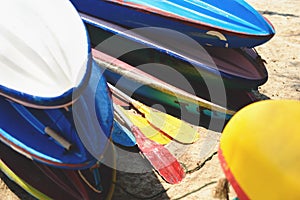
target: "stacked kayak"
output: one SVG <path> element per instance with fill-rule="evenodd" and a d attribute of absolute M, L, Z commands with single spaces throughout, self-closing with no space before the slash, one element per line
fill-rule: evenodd
<path fill-rule="evenodd" d="M 106 57 L 102 55 L 95 56 L 96 51 L 107 54 L 126 63 L 127 66 L 121 64 L 115 59 L 111 59 L 104 61 L 115 66 L 116 70 L 106 68 L 105 73 L 107 80 L 113 84 L 116 84 L 122 76 L 122 82 L 118 87 L 129 94 L 134 94 L 134 97 L 147 104 L 161 104 L 165 107 L 172 109 L 182 110 L 182 104 L 185 104 L 188 112 L 198 115 L 202 113 L 203 107 L 208 109 L 211 105 L 204 105 L 195 103 L 187 102 L 177 95 L 158 90 L 146 84 L 141 87 L 141 83 L 135 79 L 130 80 L 123 74 L 119 71 L 133 70 L 133 66 L 139 69 L 139 70 L 168 84 L 192 94 L 197 98 L 202 98 L 229 109 L 235 111 L 248 104 L 258 100 L 250 91 L 256 88 L 267 81 L 268 74 L 263 62 L 254 49 L 243 48 L 239 49 L 228 49 L 216 47 L 208 47 L 200 48 L 196 45 L 188 46 L 181 42 L 182 49 L 174 49 L 171 45 L 179 41 L 171 40 L 159 43 L 143 36 L 138 32 L 130 31 L 114 24 L 83 14 L 80 15 L 86 24 L 91 40 L 92 46 L 96 48 L 93 52 L 95 57 L 103 61 Z M 175 71 L 175 74 L 183 75 L 185 81 L 188 81 L 188 88 L 170 74 Z M 217 93 L 217 88 L 224 85 L 225 92 L 212 98 L 210 93 L 214 92 Z M 113 46 L 123 47 L 127 52 L 120 48 L 117 49 Z M 102 62 L 101 67 L 106 66 Z M 211 112 L 205 112 L 212 116 Z M 224 100 L 224 95 L 228 98 Z M 220 112 L 228 113 L 224 110 Z"/>
<path fill-rule="evenodd" d="M 268 41 L 274 34 L 274 27 L 253 8 L 244 1 L 229 1 L 225 4 L 218 1 L 140 1 L 104 1 L 94 0 L 84 1 L 70 0 L 79 12 L 87 27 L 93 47 L 102 52 L 119 59 L 152 75 L 176 87 L 194 93 L 199 97 L 233 110 L 237 110 L 250 103 L 257 100 L 250 92 L 266 82 L 268 77 L 263 61 L 254 49 L 248 49 Z M 157 103 L 161 103 L 158 93 L 152 95 L 141 88 L 140 92 L 133 91 L 138 96 L 144 97 L 146 93 Z M 172 75 L 168 69 L 183 76 L 190 88 L 188 88 Z M 105 77 L 115 85 L 116 74 L 110 74 Z M 219 94 L 210 94 L 224 86 L 225 93 Z M 132 89 L 127 88 L 127 92 L 133 93 Z M 131 84 L 121 84 L 124 88 Z M 223 47 L 233 47 L 238 49 L 221 48 Z M 240 100 L 236 96 L 246 97 Z M 228 103 L 221 96 L 226 96 Z M 162 65 L 168 66 L 164 69 Z M 199 44 L 204 45 L 202 48 Z M 236 38 L 232 40 L 228 38 Z"/>
<path fill-rule="evenodd" d="M 44 2 L 14 0 L 1 6 L 0 37 L 0 66 L 2 71 L 0 75 L 0 134 L 1 170 L 22 187 L 37 198 L 72 199 L 97 199 L 110 198 L 111 185 L 115 171 L 101 165 L 102 160 L 114 160 L 114 151 L 109 140 L 127 147 L 137 146 L 145 157 L 166 182 L 173 184 L 181 182 L 185 175 L 184 170 L 176 158 L 163 146 L 171 141 L 187 144 L 195 142 L 199 137 L 199 133 L 189 124 L 143 105 L 139 101 L 149 105 L 161 104 L 167 112 L 180 118 L 198 124 L 200 115 L 217 120 L 213 129 L 222 130 L 227 121 L 241 108 L 260 99 L 254 95 L 258 87 L 267 81 L 268 74 L 263 61 L 254 48 L 270 40 L 275 32 L 273 26 L 253 8 L 242 0 L 233 0 L 225 3 L 215 0 L 200 1 L 196 0 L 183 1 L 175 0 L 156 1 L 126 0 L 59 0 Z M 112 102 L 110 89 L 115 97 L 120 96 L 143 115 L 136 116 Z M 157 122 L 165 118 L 169 119 L 166 127 L 159 127 Z M 150 119 L 151 111 L 159 119 Z M 151 126 L 151 130 L 142 128 L 145 124 Z M 108 88 L 106 80 L 112 84 Z M 179 131 L 180 127 L 185 127 L 184 131 Z M 46 183 L 51 187 L 43 187 Z"/>
<path fill-rule="evenodd" d="M 229 116 L 234 114 L 235 110 L 228 110 L 223 107 L 200 98 L 197 96 L 176 87 L 164 81 L 166 79 L 159 79 L 152 75 L 130 65 L 122 61 L 112 57 L 97 50 L 93 49 L 92 53 L 95 60 L 99 65 L 105 69 L 104 73 L 106 76 L 108 81 L 116 85 L 118 88 L 140 100 L 150 105 L 159 103 L 165 108 L 173 114 L 177 116 L 178 112 L 175 111 L 181 111 L 181 117 L 184 117 L 184 112 L 194 115 L 205 114 L 211 116 L 222 118 L 225 115 L 219 115 L 216 113 L 228 113 Z M 257 100 L 257 97 L 248 92 L 238 90 L 236 91 L 227 91 L 227 94 L 233 95 L 227 97 L 227 107 L 233 107 L 236 109 Z M 199 87 L 197 91 L 202 96 L 209 98 L 209 96 L 204 96 L 206 91 L 202 88 L 203 94 L 200 93 Z M 218 102 L 223 106 L 222 97 L 219 97 Z M 218 111 L 216 112 L 211 112 L 211 110 Z M 240 97 L 237 100 L 236 96 Z"/>
<path fill-rule="evenodd" d="M 224 2 L 216 0 L 207 0 L 203 1 L 191 0 L 187 1 L 175 0 L 156 1 L 148 0 L 88 0 L 84 1 L 78 0 L 70 0 L 78 11 L 122 26 L 130 29 L 144 27 L 159 27 L 174 30 L 187 35 L 203 45 L 210 45 L 224 47 L 253 47 L 268 41 L 274 34 L 274 30 L 271 24 L 266 20 L 253 8 L 243 0 L 233 0 Z"/>
<path fill-rule="evenodd" d="M 1 170 L 30 193 L 39 198 L 70 199 L 103 199 L 108 196 L 115 171 L 106 167 L 100 167 L 101 159 L 114 160 L 113 150 L 110 144 L 110 139 L 113 122 L 113 114 L 111 97 L 102 71 L 92 59 L 88 36 L 84 25 L 80 17 L 70 2 L 60 0 L 45 2 L 14 0 L 1 6 L 0 35 L 1 46 L 0 51 L 0 65 L 1 69 L 0 82 L 0 146 L 1 158 L 0 162 Z M 65 23 L 71 23 L 72 27 L 66 27 Z"/>
<path fill-rule="evenodd" d="M 0 142 L 0 153 L 1 157 L 0 164 L 0 170 L 27 192 L 38 199 L 106 199 L 110 199 L 113 193 L 114 188 L 113 183 L 116 178 L 116 172 L 115 170 L 104 165 L 100 165 L 92 169 L 78 170 L 68 170 L 47 166 L 30 160 L 5 145 Z M 115 160 L 114 151 L 110 145 L 110 151 L 106 151 L 105 156 Z"/>
<path fill-rule="evenodd" d="M 86 168 L 94 165 L 96 161 L 95 156 L 100 156 L 104 152 L 109 139 L 112 123 L 112 113 L 110 99 L 108 94 L 104 77 L 99 77 L 101 70 L 93 63 L 93 74 L 90 79 L 88 85 L 77 100 L 73 105 L 65 108 L 47 109 L 39 109 L 27 107 L 0 97 L 0 106 L 1 110 L 0 123 L 0 140 L 17 151 L 34 160 L 53 166 L 67 168 Z M 94 94 L 91 88 L 97 85 L 96 101 L 94 98 Z M 96 120 L 91 115 L 93 112 L 97 113 Z M 93 102 L 95 107 L 87 106 Z M 101 122 L 101 127 L 98 126 Z M 91 138 L 88 140 L 84 138 Z"/>
<path fill-rule="evenodd" d="M 254 49 L 249 49 L 245 48 L 239 49 L 233 49 L 213 47 L 202 47 L 189 40 L 187 45 L 186 38 L 174 33 L 178 37 L 168 38 L 158 35 L 152 40 L 141 35 L 144 34 L 151 34 L 153 30 L 137 30 L 130 31 L 114 24 L 83 14 L 80 15 L 86 24 L 91 40 L 92 46 L 101 51 L 119 59 L 131 65 L 136 66 L 147 64 L 147 67 L 157 72 L 156 75 L 161 74 L 159 69 L 156 69 L 150 65 L 159 64 L 165 65 L 177 71 L 184 76 L 192 84 L 202 85 L 205 81 L 211 84 L 219 84 L 220 78 L 226 87 L 231 88 L 255 88 L 267 81 L 267 72 L 263 63 L 260 59 Z M 114 46 L 124 47 L 124 51 L 122 48 L 116 49 Z M 157 29 L 161 34 L 165 31 Z M 172 46 L 176 44 L 180 45 L 176 48 Z"/>
<path fill-rule="evenodd" d="M 50 165 L 69 168 L 87 168 L 96 162 L 95 155 L 100 156 L 104 151 L 109 138 L 112 125 L 112 107 L 105 79 L 101 75 L 101 70 L 92 62 L 90 52 L 86 30 L 76 11 L 68 1 L 60 3 L 49 3 L 50 8 L 60 5 L 60 12 L 65 15 L 64 20 L 51 16 L 51 11 L 43 11 L 48 7 L 31 1 L 26 3 L 16 0 L 12 4 L 8 4 L 6 10 L 13 9 L 18 13 L 15 17 L 11 17 L 9 23 L 2 21 L 3 30 L 1 37 L 5 45 L 2 46 L 1 66 L 4 70 L 1 74 L 1 87 L 3 95 L 1 99 L 1 141 L 28 157 Z M 70 21 L 74 21 L 74 31 L 69 28 L 61 30 L 65 23 Z M 18 20 L 23 14 L 25 22 Z M 34 13 L 42 13 L 40 19 Z M 16 40 L 8 40 L 13 36 Z M 36 20 L 34 24 L 29 19 Z M 87 136 L 90 140 L 84 140 Z M 71 102 L 73 106 L 68 106 Z M 48 34 L 43 36 L 44 32 Z"/>

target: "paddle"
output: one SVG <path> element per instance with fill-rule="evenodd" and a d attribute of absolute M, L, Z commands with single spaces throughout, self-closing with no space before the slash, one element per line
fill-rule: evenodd
<path fill-rule="evenodd" d="M 126 112 L 124 112 L 127 116 L 133 123 L 135 125 L 145 134 L 145 136 L 154 141 L 160 144 L 164 145 L 168 143 L 173 139 L 170 137 L 165 133 L 157 128 L 152 126 L 145 118 L 140 115 L 130 111 L 131 110 L 123 110 Z M 127 146 L 126 142 L 130 142 L 128 137 L 130 137 L 132 141 L 131 135 L 133 137 L 131 133 L 126 132 L 126 127 L 121 127 L 125 130 L 119 133 L 118 135 L 118 131 L 116 134 L 112 133 L 112 138 L 114 142 L 120 144 L 124 146 Z M 112 98 L 114 103 L 124 107 L 125 106 L 127 107 L 131 105 L 119 96 L 117 94 L 113 93 Z M 118 121 L 122 122 L 122 121 L 119 116 L 115 112 L 115 117 L 116 121 Z M 126 136 L 124 133 L 125 131 L 127 134 Z M 134 141 L 135 143 L 135 138 Z M 133 142 L 129 143 L 130 144 Z"/>
<path fill-rule="evenodd" d="M 110 84 L 108 84 L 111 90 L 118 95 L 125 99 L 129 102 L 139 111 L 143 114 L 149 123 L 170 136 L 179 142 L 188 144 L 194 142 L 199 139 L 200 135 L 199 132 L 190 125 L 183 121 L 172 116 L 149 107 L 133 99 L 121 91 Z"/>
<path fill-rule="evenodd" d="M 101 66 L 105 67 L 111 71 L 131 80 L 133 80 L 143 85 L 147 85 L 157 90 L 170 95 L 175 96 L 183 101 L 198 105 L 203 108 L 214 111 L 219 112 L 224 115 L 228 115 L 233 116 L 237 111 L 230 110 L 201 98 L 171 85 L 148 74 L 136 68 L 134 68 L 125 63 L 118 60 L 117 59 L 103 53 L 92 48 L 93 57 L 96 62 Z"/>
<path fill-rule="evenodd" d="M 146 137 L 152 140 L 157 143 L 164 145 L 167 144 L 172 141 L 172 138 L 167 135 L 165 133 L 158 129 L 153 127 L 145 118 L 139 115 L 126 110 L 124 110 L 124 114 L 132 121 L 132 123 L 140 129 Z"/>
<path fill-rule="evenodd" d="M 137 144 L 143 155 L 147 158 L 154 168 L 168 183 L 173 184 L 179 183 L 183 179 L 185 175 L 184 169 L 182 167 L 175 157 L 163 146 L 152 141 L 146 137 L 144 135 L 137 126 L 134 125 L 129 118 L 127 118 L 121 106 L 114 104 L 114 108 L 116 113 L 120 116 L 128 127 L 129 127 L 136 138 Z"/>

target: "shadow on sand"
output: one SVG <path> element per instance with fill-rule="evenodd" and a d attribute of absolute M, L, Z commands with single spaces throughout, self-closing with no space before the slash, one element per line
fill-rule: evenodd
<path fill-rule="evenodd" d="M 287 17 L 299 17 L 299 15 L 297 15 L 286 13 L 282 13 L 271 11 L 267 11 L 269 10 L 261 11 L 260 9 L 259 13 L 267 15 L 275 15 Z"/>

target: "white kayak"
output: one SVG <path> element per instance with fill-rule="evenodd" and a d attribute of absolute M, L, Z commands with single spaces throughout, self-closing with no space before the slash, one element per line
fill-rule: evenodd
<path fill-rule="evenodd" d="M 62 107 L 71 103 L 85 86 L 89 78 L 91 70 L 91 57 L 87 33 L 84 24 L 75 9 L 69 1 L 53 0 L 49 1 L 31 0 L 12 0 L 1 3 L 0 12 L 0 94 L 6 97 L 24 105 L 41 108 L 46 107 Z"/>

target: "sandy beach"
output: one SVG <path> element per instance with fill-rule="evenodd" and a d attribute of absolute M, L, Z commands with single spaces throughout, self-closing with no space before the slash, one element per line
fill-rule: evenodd
<path fill-rule="evenodd" d="M 262 1 L 256 0 L 248 0 L 248 2 L 267 18 L 271 21 L 275 28 L 276 34 L 270 41 L 256 48 L 261 57 L 265 60 L 269 76 L 268 81 L 263 85 L 259 87 L 259 92 L 272 99 L 291 99 L 300 100 L 300 0 L 266 0 Z M 199 169 L 195 170 L 186 176 L 182 183 L 175 185 L 168 184 L 154 173 L 138 175 L 134 174 L 118 173 L 117 182 L 114 198 L 115 200 L 132 199 L 140 199 L 138 197 L 147 197 L 152 196 L 166 190 L 168 190 L 157 197 L 151 199 L 184 199 L 188 200 L 215 199 L 214 195 L 217 182 L 224 177 L 216 152 L 220 135 L 221 134 L 198 127 L 202 135 L 205 140 L 201 140 L 194 144 L 187 147 L 188 155 L 182 155 L 178 158 L 180 162 L 185 163 L 188 169 L 192 169 L 198 166 Z M 33 198 L 11 182 L 0 171 L 0 200 L 12 200 L 23 199 L 28 200 Z M 210 141 L 211 147 L 208 152 L 204 152 L 200 160 L 197 156 L 201 150 L 204 141 Z M 230 199 L 235 197 L 234 191 L 230 187 Z M 130 193 L 135 195 L 127 194 L 122 188 L 118 186 L 120 184 Z M 206 184 L 210 184 L 203 188 Z"/>

